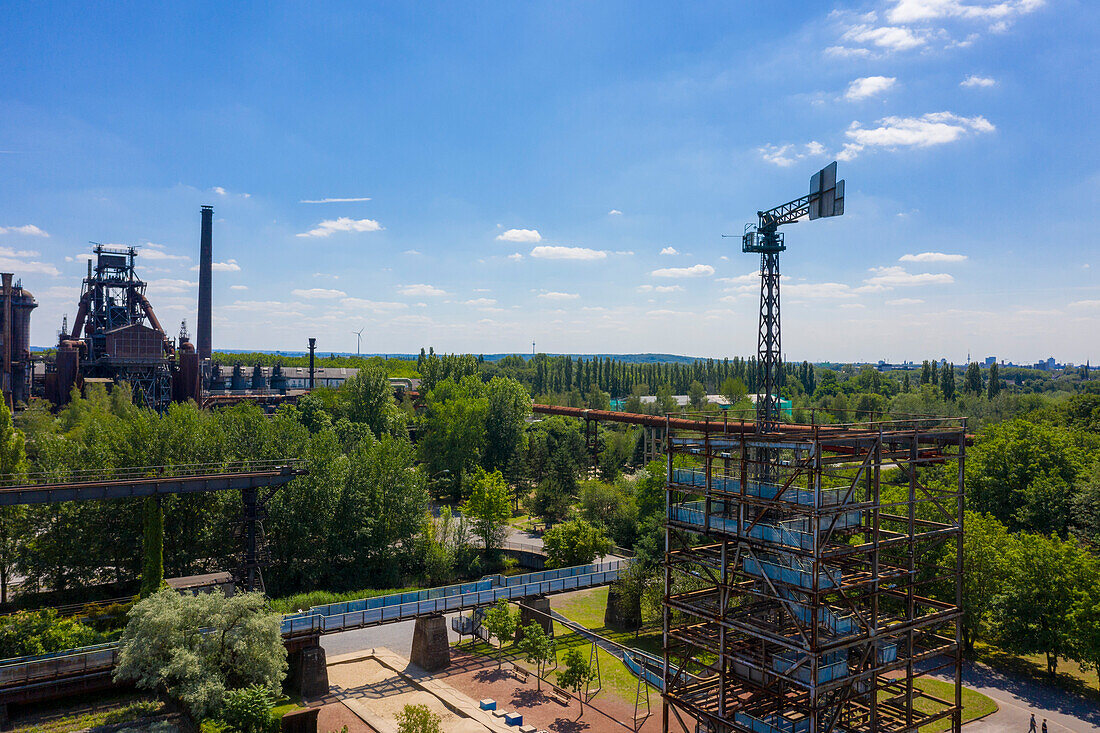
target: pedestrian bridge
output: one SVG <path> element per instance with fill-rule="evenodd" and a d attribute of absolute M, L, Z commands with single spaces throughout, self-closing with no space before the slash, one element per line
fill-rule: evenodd
<path fill-rule="evenodd" d="M 606 585 L 617 579 L 631 560 L 613 560 L 607 562 L 536 572 L 513 576 L 493 575 L 474 582 L 319 606 L 284 616 L 281 631 L 288 644 L 318 636 L 492 605 L 500 600 L 517 601 L 530 597 L 560 593 Z M 111 673 L 117 658 L 117 642 L 43 655 L 0 660 L 0 704 L 29 702 L 54 698 L 61 694 L 109 687 Z"/>

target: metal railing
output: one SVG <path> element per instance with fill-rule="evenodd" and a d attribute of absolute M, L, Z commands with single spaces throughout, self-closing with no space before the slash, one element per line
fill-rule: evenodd
<path fill-rule="evenodd" d="M 512 576 L 491 576 L 475 582 L 314 607 L 307 611 L 284 616 L 281 629 L 284 636 L 295 636 L 323 634 L 412 619 L 425 615 L 464 610 L 493 604 L 501 599 L 516 600 L 530 596 L 588 588 L 612 582 L 631 560 L 615 560 L 608 562 Z M 58 679 L 109 671 L 114 665 L 119 650 L 113 642 L 48 654 L 0 660 L 0 691 L 51 682 Z"/>
<path fill-rule="evenodd" d="M 32 486 L 60 484 L 99 483 L 105 481 L 120 481 L 162 478 L 182 478 L 232 474 L 269 473 L 296 468 L 300 459 L 282 459 L 224 461 L 220 462 L 128 467 L 108 467 L 96 469 L 51 471 L 22 474 L 0 474 L 0 488 L 16 486 Z"/>

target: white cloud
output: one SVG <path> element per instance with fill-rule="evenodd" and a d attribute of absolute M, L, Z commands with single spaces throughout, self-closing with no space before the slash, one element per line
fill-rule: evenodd
<path fill-rule="evenodd" d="M 438 297 L 447 295 L 446 291 L 436 287 L 426 284 L 412 284 L 400 287 L 398 292 L 403 295 L 408 296 Z"/>
<path fill-rule="evenodd" d="M 421 252 L 415 249 L 404 250 L 403 254 L 411 256 L 417 256 L 421 255 Z"/>
<path fill-rule="evenodd" d="M 248 286 L 244 285 L 231 285 L 230 288 L 232 290 L 236 290 L 241 291 L 248 290 Z"/>
<path fill-rule="evenodd" d="M 1044 0 L 1000 0 L 990 3 L 976 4 L 964 2 L 960 0 L 896 0 L 895 5 L 887 13 L 888 21 L 895 23 L 910 23 L 948 18 L 958 18 L 994 22 L 1006 22 L 1015 16 L 1030 13 L 1044 5 Z"/>
<path fill-rule="evenodd" d="M 523 259 L 523 255 L 517 252 L 507 256 L 507 259 L 517 262 L 521 261 Z"/>
<path fill-rule="evenodd" d="M 824 53 L 829 56 L 844 58 L 850 58 L 854 57 L 865 58 L 872 54 L 868 49 L 842 46 L 830 46 L 825 49 Z"/>
<path fill-rule="evenodd" d="M 856 297 L 856 293 L 846 284 L 831 282 L 821 283 L 790 283 L 781 286 L 781 292 L 785 295 L 794 297 L 816 299 L 847 299 Z"/>
<path fill-rule="evenodd" d="M 326 198 L 307 200 L 300 200 L 299 203 L 306 204 L 344 203 L 363 202 L 370 201 L 371 197 L 350 197 L 346 198 Z"/>
<path fill-rule="evenodd" d="M 870 271 L 875 274 L 864 281 L 867 285 L 887 287 L 904 286 L 913 286 L 935 284 L 949 284 L 954 282 L 954 278 L 949 273 L 910 273 L 897 266 L 871 268 Z"/>
<path fill-rule="evenodd" d="M 215 186 L 212 190 L 217 194 L 221 196 L 225 196 L 227 192 L 225 188 L 219 186 Z"/>
<path fill-rule="evenodd" d="M 867 307 L 864 304 L 860 303 L 845 303 L 840 305 L 837 307 L 844 309 L 863 309 Z"/>
<path fill-rule="evenodd" d="M 198 287 L 198 283 L 180 279 L 158 279 L 149 281 L 149 286 L 154 292 L 165 293 L 179 293 L 188 292 L 190 289 Z"/>
<path fill-rule="evenodd" d="M 992 132 L 997 128 L 982 116 L 964 117 L 948 112 L 926 113 L 920 117 L 885 117 L 876 123 L 880 126 L 873 128 L 865 128 L 858 122 L 853 122 L 845 133 L 853 142 L 845 145 L 845 149 L 836 157 L 849 161 L 866 147 L 894 148 L 907 146 L 914 147 L 928 147 L 953 142 L 967 135 Z"/>
<path fill-rule="evenodd" d="M 925 252 L 916 254 L 905 254 L 900 257 L 898 261 L 905 262 L 913 262 L 917 263 L 926 262 L 961 262 L 968 259 L 967 255 L 957 254 L 950 254 L 938 252 Z"/>
<path fill-rule="evenodd" d="M 544 259 L 587 260 L 598 260 L 606 258 L 608 252 L 580 247 L 552 246 L 541 245 L 533 248 L 530 253 L 530 257 Z"/>
<path fill-rule="evenodd" d="M 824 154 L 825 148 L 822 144 L 816 141 L 811 141 L 801 146 L 793 144 L 777 145 L 767 144 L 757 150 L 766 162 L 782 167 L 788 167 L 805 158 Z"/>
<path fill-rule="evenodd" d="M 662 268 L 652 271 L 650 274 L 655 277 L 680 278 L 697 277 L 707 277 L 713 275 L 715 271 L 712 266 L 703 264 L 697 264 L 690 267 L 670 268 Z"/>
<path fill-rule="evenodd" d="M 467 305 L 479 307 L 489 307 L 497 305 L 497 299 L 483 297 L 465 301 L 464 304 Z"/>
<path fill-rule="evenodd" d="M 29 236 L 45 237 L 49 237 L 48 233 L 37 226 L 32 224 L 25 224 L 27 225 L 4 227 L 0 227 L 0 234 L 11 233 Z"/>
<path fill-rule="evenodd" d="M 378 231 L 384 228 L 376 220 L 366 219 L 355 220 L 348 217 L 340 217 L 334 220 L 323 220 L 314 229 L 295 235 L 299 237 L 327 237 L 337 232 L 369 232 Z"/>
<path fill-rule="evenodd" d="M 649 292 L 664 293 L 683 292 L 684 288 L 679 285 L 663 285 L 655 286 L 647 284 L 643 284 L 636 289 L 640 292 Z"/>
<path fill-rule="evenodd" d="M 211 262 L 211 268 L 213 272 L 236 272 L 241 270 L 241 268 L 235 259 L 230 259 L 224 262 Z M 198 271 L 200 266 L 196 265 L 190 268 L 191 271 Z"/>
<path fill-rule="evenodd" d="M 352 297 L 347 297 L 340 300 L 340 305 L 347 308 L 377 312 L 386 312 L 405 309 L 409 306 L 405 303 L 395 302 L 375 301 Z"/>
<path fill-rule="evenodd" d="M 960 86 L 966 88 L 973 88 L 977 87 L 981 88 L 992 87 L 997 83 L 993 78 L 974 75 L 968 75 L 964 81 L 960 82 Z"/>
<path fill-rule="evenodd" d="M 886 301 L 885 304 L 889 306 L 905 306 L 922 304 L 926 301 L 922 299 L 908 298 L 900 298 Z"/>
<path fill-rule="evenodd" d="M 733 285 L 742 285 L 759 283 L 761 275 L 760 270 L 743 275 L 728 277 L 718 278 L 719 282 L 724 282 Z M 787 279 L 784 275 L 783 279 Z"/>
<path fill-rule="evenodd" d="M 617 209 L 613 209 L 608 212 L 608 216 L 609 215 L 615 216 L 622 215 L 622 211 L 621 211 Z"/>
<path fill-rule="evenodd" d="M 0 270 L 19 273 L 32 273 L 58 276 L 61 272 L 52 264 L 29 259 L 38 256 L 38 252 L 23 250 L 14 250 L 10 248 L 0 246 Z"/>
<path fill-rule="evenodd" d="M 1100 300 L 1081 300 L 1069 303 L 1069 308 L 1080 308 L 1084 309 L 1093 308 L 1100 308 Z"/>
<path fill-rule="evenodd" d="M 540 293 L 537 297 L 546 300 L 559 301 L 574 300 L 580 298 L 579 294 L 553 291 Z"/>
<path fill-rule="evenodd" d="M 671 246 L 667 246 L 661 250 L 659 254 L 662 255 L 678 255 L 680 254 L 678 250 Z"/>
<path fill-rule="evenodd" d="M 926 39 L 909 28 L 896 26 L 889 26 L 875 27 L 864 24 L 859 24 L 848 29 L 843 36 L 843 40 L 871 44 L 887 51 L 902 51 L 911 49 L 925 44 Z"/>
<path fill-rule="evenodd" d="M 343 298 L 348 295 L 344 292 L 336 289 L 314 288 L 308 289 L 295 289 L 291 291 L 291 294 L 297 297 L 311 300 L 315 299 L 328 300 Z"/>
<path fill-rule="evenodd" d="M 844 97 L 850 101 L 859 101 L 886 91 L 893 87 L 896 82 L 896 77 L 874 76 L 858 78 L 850 83 Z"/>
<path fill-rule="evenodd" d="M 139 249 L 139 258 L 144 261 L 185 261 L 190 259 L 189 256 L 172 254 L 166 251 L 164 245 L 148 242 Z"/>
<path fill-rule="evenodd" d="M 496 240 L 521 243 L 535 243 L 543 241 L 541 235 L 536 229 L 509 229 L 497 236 Z"/>

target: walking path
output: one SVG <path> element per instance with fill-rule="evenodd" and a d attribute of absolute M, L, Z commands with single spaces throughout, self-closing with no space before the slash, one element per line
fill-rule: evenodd
<path fill-rule="evenodd" d="M 966 663 L 963 670 L 963 684 L 989 697 L 998 704 L 999 710 L 992 715 L 964 726 L 966 733 L 1027 733 L 1031 714 L 1035 714 L 1040 729 L 1043 717 L 1047 719 L 1050 733 L 1100 733 L 1100 707 L 1095 702 L 1066 691 L 1011 672 L 1001 671 L 982 664 Z"/>

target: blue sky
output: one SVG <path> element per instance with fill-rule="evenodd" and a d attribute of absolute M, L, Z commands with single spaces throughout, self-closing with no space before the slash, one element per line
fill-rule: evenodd
<path fill-rule="evenodd" d="M 757 263 L 734 238 L 758 211 L 805 194 L 810 174 L 836 157 L 848 186 L 845 217 L 788 227 L 783 272 L 784 349 L 789 359 L 888 360 L 998 356 L 1012 361 L 1100 359 L 1098 111 L 1100 6 L 1068 0 L 880 0 L 866 3 L 544 3 L 84 4 L 26 3 L 6 8 L 0 43 L 0 267 L 16 272 L 41 303 L 33 318 L 33 343 L 52 345 L 63 314 L 74 315 L 88 241 L 139 245 L 151 301 L 171 333 L 184 318 L 194 327 L 199 205 L 215 206 L 214 348 L 301 349 L 315 335 L 322 350 L 353 351 L 361 327 L 365 352 L 464 351 L 577 352 L 670 352 L 720 357 L 755 351 Z"/>

